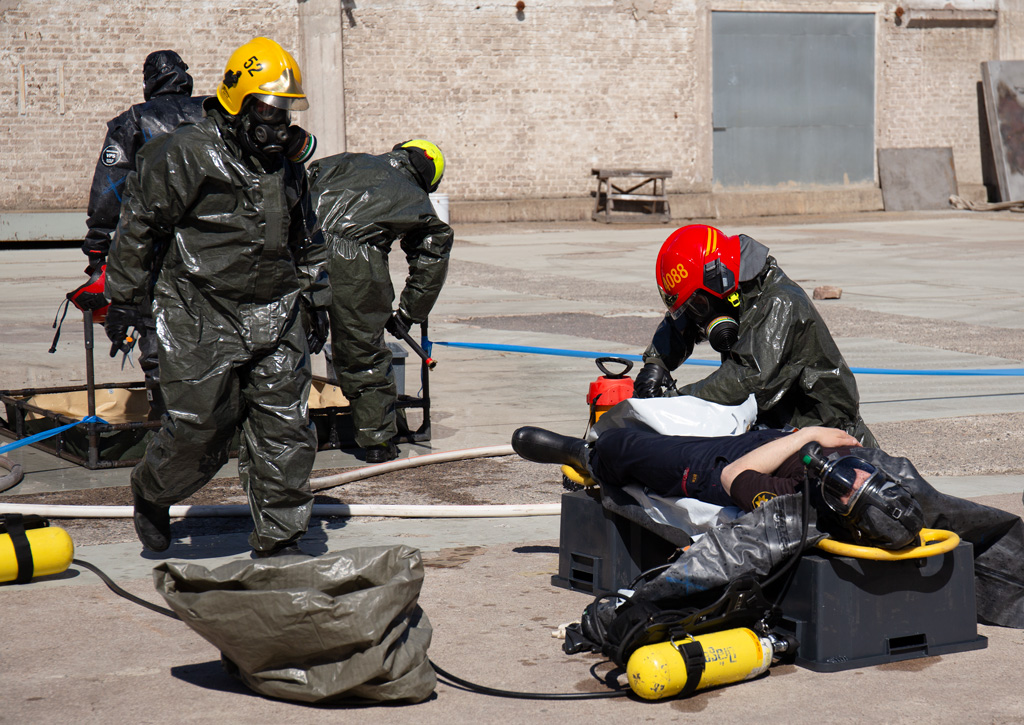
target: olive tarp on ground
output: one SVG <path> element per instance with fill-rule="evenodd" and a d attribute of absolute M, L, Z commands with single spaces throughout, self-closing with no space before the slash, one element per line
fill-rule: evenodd
<path fill-rule="evenodd" d="M 270 697 L 319 704 L 368 701 L 422 701 L 433 693 L 437 681 L 426 654 L 433 634 L 429 620 L 417 603 L 424 578 L 420 551 L 407 546 L 354 548 L 317 557 L 293 556 L 251 561 L 233 561 L 211 570 L 199 565 L 163 562 L 153 570 L 155 586 L 181 620 L 221 651 L 224 668 L 254 691 Z"/>

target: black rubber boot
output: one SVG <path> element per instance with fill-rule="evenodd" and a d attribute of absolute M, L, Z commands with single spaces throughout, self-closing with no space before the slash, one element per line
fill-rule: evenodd
<path fill-rule="evenodd" d="M 386 462 L 397 458 L 399 453 L 397 446 L 393 441 L 389 440 L 386 444 L 375 445 L 366 449 L 365 458 L 366 462 L 370 464 L 377 464 Z"/>
<path fill-rule="evenodd" d="M 589 473 L 589 448 L 584 440 L 559 434 L 540 428 L 527 426 L 517 429 L 513 434 L 511 443 L 514 451 L 524 459 L 539 463 L 548 463 L 568 465 L 582 473 Z"/>
<path fill-rule="evenodd" d="M 146 549 L 156 552 L 164 551 L 169 547 L 171 538 L 170 527 L 169 507 L 150 503 L 133 492 L 134 504 L 133 520 L 137 536 Z"/>

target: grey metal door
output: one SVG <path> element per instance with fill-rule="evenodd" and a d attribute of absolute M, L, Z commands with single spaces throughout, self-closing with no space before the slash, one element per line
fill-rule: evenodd
<path fill-rule="evenodd" d="M 712 12 L 713 69 L 713 181 L 724 186 L 773 186 L 786 183 L 829 185 L 874 181 L 874 14 Z"/>

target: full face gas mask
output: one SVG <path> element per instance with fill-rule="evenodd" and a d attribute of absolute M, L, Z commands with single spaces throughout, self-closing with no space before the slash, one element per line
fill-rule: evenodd
<path fill-rule="evenodd" d="M 816 486 L 814 500 L 821 505 L 816 506 L 825 521 L 832 520 L 856 542 L 888 549 L 900 549 L 915 543 L 924 524 L 922 509 L 911 494 L 891 474 L 861 458 L 853 455 L 841 456 L 835 453 L 825 458 L 818 443 L 810 443 L 801 451 L 810 483 Z"/>
<path fill-rule="evenodd" d="M 241 135 L 243 142 L 252 153 L 268 158 L 276 154 L 283 154 L 293 161 L 303 163 L 311 158 L 316 148 L 316 138 L 299 126 L 291 125 L 291 115 L 289 109 L 276 107 L 256 97 L 251 97 L 246 100 L 240 115 Z"/>
<path fill-rule="evenodd" d="M 698 327 L 713 349 L 721 353 L 728 353 L 737 339 L 739 330 L 738 321 L 740 301 L 738 292 L 733 291 L 723 299 L 710 292 L 717 292 L 722 295 L 735 288 L 735 278 L 732 272 L 717 258 L 704 266 L 703 288 L 695 291 L 685 303 L 671 313 L 674 318 L 683 314 Z"/>

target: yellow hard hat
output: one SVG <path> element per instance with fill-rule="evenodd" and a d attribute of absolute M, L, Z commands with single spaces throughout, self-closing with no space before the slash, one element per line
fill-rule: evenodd
<path fill-rule="evenodd" d="M 443 176 L 445 166 L 445 162 L 443 154 L 439 148 L 434 144 L 428 141 L 421 139 L 414 139 L 395 146 L 402 149 L 417 148 L 422 150 L 424 157 L 432 163 L 432 177 L 430 180 L 430 186 L 435 189 Z"/>
<path fill-rule="evenodd" d="M 246 97 L 253 96 L 274 107 L 297 111 L 306 110 L 309 105 L 301 86 L 301 71 L 295 59 L 274 40 L 263 37 L 257 37 L 235 50 L 227 62 L 223 79 L 217 90 L 217 98 L 228 113 L 232 115 L 238 114 Z"/>

